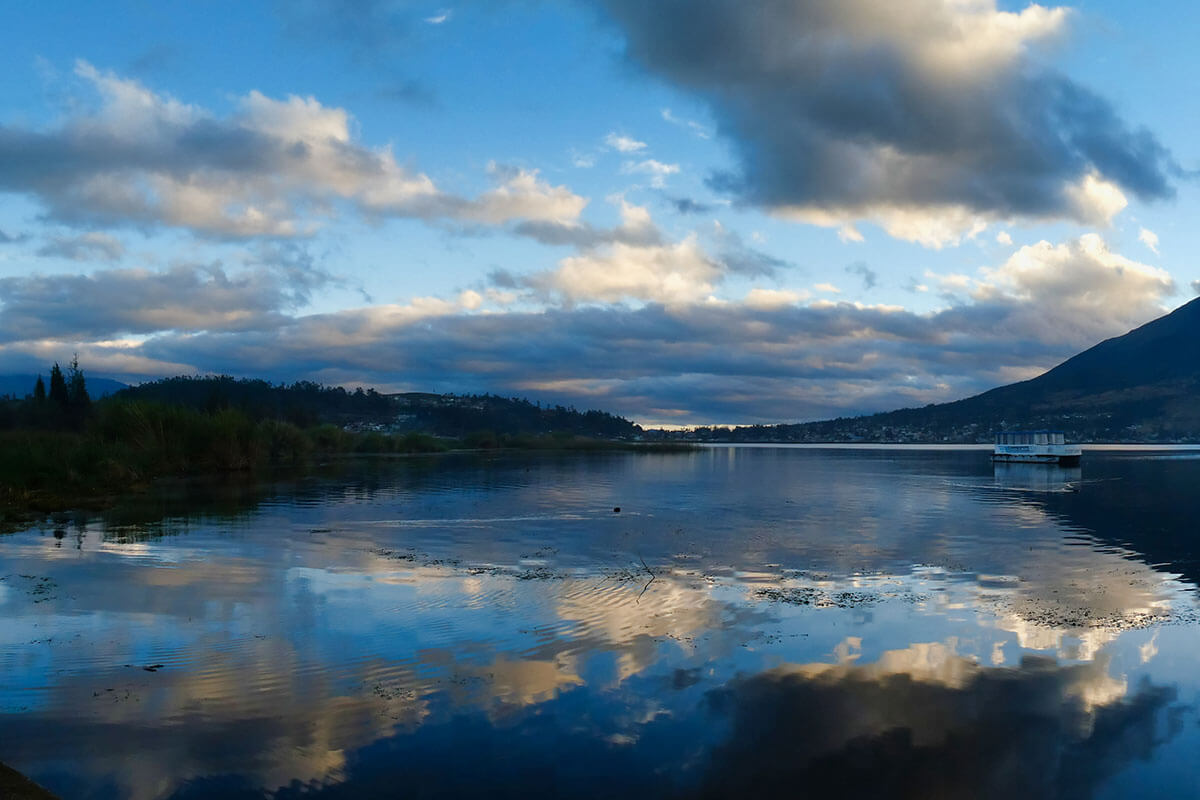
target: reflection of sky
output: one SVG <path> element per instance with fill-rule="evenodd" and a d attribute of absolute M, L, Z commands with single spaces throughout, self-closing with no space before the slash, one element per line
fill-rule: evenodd
<path fill-rule="evenodd" d="M 1156 687 L 1174 686 L 1188 703 L 1196 692 L 1192 588 L 1166 565 L 1148 566 L 1128 529 L 1121 547 L 1104 531 L 1087 531 L 1045 498 L 1054 487 L 1001 484 L 975 453 L 831 453 L 762 449 L 663 456 L 447 460 L 432 468 L 405 465 L 364 491 L 306 492 L 293 502 L 286 493 L 232 515 L 207 513 L 143 527 L 92 520 L 56 538 L 51 527 L 0 538 L 0 721 L 7 733 L 0 756 L 67 796 L 164 797 L 186 780 L 199 794 L 303 784 L 361 785 L 387 752 L 432 758 L 440 737 L 465 725 L 503 751 L 509 729 L 573 743 L 599 764 L 620 749 L 636 768 L 720 784 L 730 777 L 705 773 L 697 764 L 737 750 L 745 686 L 848 702 L 891 703 L 904 686 L 929 685 L 945 719 L 935 727 L 878 712 L 844 735 L 845 741 L 899 727 L 909 730 L 909 746 L 938 748 L 950 732 L 972 729 L 958 709 L 1011 680 L 1043 688 L 1031 710 L 1068 754 L 1090 745 L 1093 727 L 1126 719 L 1112 709 L 1142 702 L 1152 718 L 1170 704 Z M 1125 479 L 1103 483 L 1105 498 L 1144 491 L 1135 468 L 1107 465 Z M 705 698 L 715 691 L 735 702 L 715 720 Z M 1165 752 L 1195 738 L 1195 727 L 1161 738 Z M 1091 486 L 1083 475 L 1071 500 L 1086 499 Z"/>

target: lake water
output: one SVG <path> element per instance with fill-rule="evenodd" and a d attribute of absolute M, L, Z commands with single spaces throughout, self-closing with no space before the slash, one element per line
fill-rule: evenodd
<path fill-rule="evenodd" d="M 415 797 L 735 797 L 766 793 L 793 796 L 1097 798 L 1200 795 L 1200 623 L 1196 585 L 1200 578 L 1200 451 L 1088 450 L 1079 469 L 992 464 L 980 449 L 715 447 L 683 454 L 458 455 L 347 464 L 338 475 L 295 481 L 168 486 L 104 514 L 74 517 L 0 536 L 0 758 L 66 798 Z"/>

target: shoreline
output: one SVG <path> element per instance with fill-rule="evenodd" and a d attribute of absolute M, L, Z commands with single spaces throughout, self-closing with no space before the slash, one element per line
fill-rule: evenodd
<path fill-rule="evenodd" d="M 57 490 L 40 487 L 21 489 L 10 487 L 0 490 L 0 536 L 16 526 L 34 524 L 50 515 L 80 511 L 104 511 L 124 499 L 146 493 L 155 485 L 165 481 L 217 479 L 239 476 L 263 476 L 275 473 L 299 479 L 315 475 L 332 464 L 360 460 L 394 460 L 462 455 L 515 454 L 586 454 L 632 452 L 667 454 L 694 452 L 702 448 L 702 444 L 687 442 L 636 442 L 616 440 L 577 439 L 551 443 L 546 439 L 538 439 L 527 445 L 383 452 L 336 452 L 324 454 L 323 458 L 302 463 L 269 463 L 234 469 L 220 469 L 155 475 L 128 483 L 124 487 Z"/>

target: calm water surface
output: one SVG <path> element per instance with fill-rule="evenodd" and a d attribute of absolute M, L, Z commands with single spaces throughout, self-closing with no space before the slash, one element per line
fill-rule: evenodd
<path fill-rule="evenodd" d="M 1079 470 L 988 463 L 986 451 L 717 446 L 690 454 L 452 456 L 348 465 L 340 476 L 291 483 L 175 486 L 108 512 L 0 535 L 0 758 L 66 798 L 413 797 L 733 797 L 756 794 L 799 796 L 1096 798 L 1200 795 L 1200 628 L 1195 584 L 1200 580 L 1200 451 L 1089 450 Z"/>

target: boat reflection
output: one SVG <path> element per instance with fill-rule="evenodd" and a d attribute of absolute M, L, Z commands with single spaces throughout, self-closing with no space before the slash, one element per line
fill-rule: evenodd
<path fill-rule="evenodd" d="M 1011 490 L 1035 492 L 1077 492 L 1083 476 L 1081 466 L 1063 466 L 1052 464 L 1005 462 L 994 462 L 994 481 L 997 488 Z"/>

